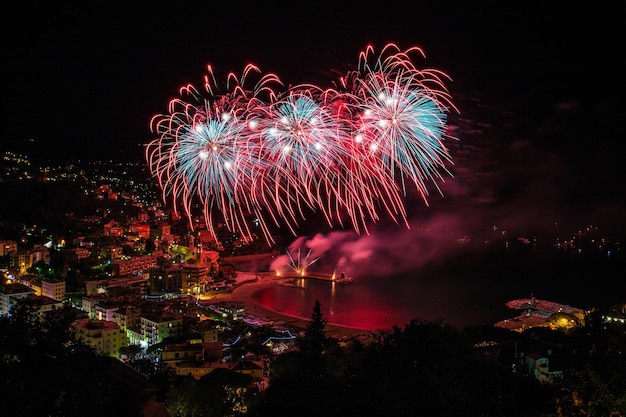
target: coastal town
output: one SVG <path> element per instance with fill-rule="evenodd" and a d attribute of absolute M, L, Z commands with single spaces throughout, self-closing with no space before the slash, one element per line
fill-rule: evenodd
<path fill-rule="evenodd" d="M 96 313 L 96 306 L 105 299 L 128 298 L 130 294 L 144 300 L 171 298 L 199 300 L 204 304 L 212 300 L 246 302 L 248 310 L 263 311 L 263 315 L 277 314 L 250 302 L 251 289 L 270 284 L 297 286 L 295 279 L 303 277 L 304 269 L 298 258 L 284 271 L 246 271 L 232 263 L 238 258 L 240 264 L 259 255 L 247 251 L 251 249 L 266 257 L 279 256 L 280 252 L 267 248 L 260 241 L 251 246 L 223 227 L 217 229 L 221 235 L 219 241 L 198 221 L 192 234 L 181 218 L 160 203 L 156 189 L 150 186 L 144 166 L 135 163 L 91 164 L 87 168 L 74 165 L 37 167 L 32 165 L 26 156 L 6 151 L 3 157 L 4 183 L 27 185 L 66 183 L 73 184 L 89 203 L 82 210 L 66 213 L 63 225 L 57 230 L 50 230 L 43 217 L 38 224 L 20 224 L 14 239 L 3 239 L 0 255 L 5 261 L 2 269 L 6 282 L 19 283 L 29 288 L 5 300 L 0 307 L 3 315 L 8 313 L 13 300 L 34 293 L 45 310 L 68 302 L 91 317 L 112 319 L 112 314 Z M 538 300 L 533 298 L 507 307 L 523 312 L 519 316 L 496 323 L 497 327 L 519 330 L 548 323 L 549 316 L 556 313 L 574 314 L 580 321 L 582 310 Z M 588 244 L 581 233 L 580 240 L 559 240 L 553 244 L 560 251 L 591 251 L 586 245 L 595 245 L 600 254 L 616 256 L 619 252 L 616 242 L 595 239 Z M 342 284 L 352 283 L 353 279 L 344 275 L 322 274 L 307 271 L 308 278 L 329 279 Z M 153 343 L 164 338 L 145 335 L 135 331 L 129 339 L 136 343 Z M 534 246 L 528 238 L 519 245 Z M 133 326 L 123 325 L 122 332 Z M 467 246 L 469 238 L 462 242 Z"/>
<path fill-rule="evenodd" d="M 0 257 L 3 261 L 0 291 L 0 314 L 8 315 L 17 304 L 32 305 L 42 314 L 72 306 L 77 317 L 73 325 L 75 333 L 104 355 L 125 360 L 129 346 L 139 346 L 144 350 L 170 342 L 166 350 L 179 349 L 176 360 L 165 355 L 161 359 L 171 364 L 179 375 L 192 374 L 199 377 L 218 367 L 236 368 L 241 360 L 234 360 L 229 353 L 234 343 L 255 329 L 258 346 L 280 351 L 293 347 L 294 339 L 307 326 L 308 318 L 286 316 L 262 307 L 253 301 L 252 294 L 267 285 L 294 285 L 294 279 L 303 279 L 305 272 L 296 265 L 285 271 L 250 272 L 237 270 L 234 261 L 260 255 L 236 254 L 246 245 L 224 229 L 224 239 L 218 241 L 203 227 L 191 233 L 174 213 L 164 209 L 146 182 L 129 179 L 97 166 L 91 167 L 95 171 L 87 178 L 77 166 L 34 169 L 25 156 L 6 152 L 4 156 L 5 182 L 12 184 L 52 184 L 66 181 L 79 188 L 91 207 L 83 213 L 66 213 L 64 228 L 54 232 L 41 224 L 20 225 L 16 238 L 0 240 Z M 329 325 L 327 329 L 331 336 L 343 339 L 364 334 L 361 330 Z M 353 283 L 352 278 L 333 274 L 308 273 L 306 279 L 330 280 L 341 284 Z M 245 361 L 258 362 L 259 378 L 263 377 L 262 355 L 245 356 Z M 272 346 L 273 333 L 282 334 L 287 332 L 292 336 Z M 265 257 L 277 256 L 275 249 L 260 254 Z M 130 165 L 115 172 L 129 172 L 136 167 Z"/>
<path fill-rule="evenodd" d="M 272 361 L 283 353 L 297 351 L 297 343 L 307 328 L 311 318 L 290 316 L 264 307 L 254 301 L 253 293 L 270 286 L 299 287 L 301 280 L 312 279 L 332 281 L 344 285 L 359 285 L 358 281 L 343 274 L 310 272 L 297 263 L 283 271 L 250 271 L 240 267 L 259 257 L 276 257 L 282 253 L 262 247 L 262 243 L 250 246 L 225 229 L 218 229 L 222 239 L 218 240 L 200 226 L 191 233 L 173 212 L 164 208 L 149 188 L 136 181 L 104 175 L 109 169 L 87 176 L 75 167 L 29 171 L 24 158 L 10 153 L 4 159 L 23 168 L 6 170 L 6 177 L 23 188 L 23 175 L 34 184 L 51 184 L 62 179 L 64 190 L 74 187 L 86 198 L 82 209 L 65 213 L 63 228 L 51 230 L 40 222 L 5 229 L 6 236 L 0 236 L 0 253 L 2 280 L 0 287 L 0 316 L 8 316 L 17 306 L 30 306 L 43 316 L 70 308 L 75 316 L 71 332 L 102 355 L 127 364 L 141 357 L 150 357 L 167 366 L 179 377 L 191 376 L 198 381 L 219 368 L 251 377 L 256 390 L 262 390 L 270 383 Z M 532 329 L 567 331 L 585 326 L 592 311 L 538 298 L 532 297 L 508 301 L 506 307 L 518 314 L 487 326 L 522 333 Z M 540 380 L 550 382 L 561 375 L 557 360 L 536 349 L 507 358 Z M 342 346 L 367 345 L 378 340 L 382 332 L 338 326 L 331 323 L 325 325 L 325 332 Z M 503 355 L 503 343 L 485 339 L 475 343 L 475 350 L 486 355 Z M 603 315 L 603 320 L 624 324 L 626 310 L 624 304 Z M 554 244 L 557 250 L 578 250 L 585 242 L 571 240 Z M 603 240 L 600 254 L 612 251 L 611 243 Z M 128 166 L 117 171 L 130 172 L 132 167 Z M 521 245 L 531 245 L 527 239 Z"/>
<path fill-rule="evenodd" d="M 575 5 L 545 2 L 318 2 L 233 2 L 140 4 L 107 2 L 13 4 L 6 14 L 4 60 L 6 110 L 0 158 L 0 387 L 4 416 L 91 417 L 362 417 L 626 417 L 626 294 L 622 286 L 626 264 L 626 195 L 619 190 L 625 181 L 619 57 L 622 22 L 614 2 Z"/>

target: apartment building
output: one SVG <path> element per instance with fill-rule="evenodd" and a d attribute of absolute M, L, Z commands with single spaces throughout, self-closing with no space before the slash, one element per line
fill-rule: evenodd
<path fill-rule="evenodd" d="M 95 320 L 87 318 L 73 322 L 72 327 L 76 333 L 76 337 L 84 341 L 105 356 L 118 357 L 120 348 L 128 346 L 128 340 L 125 332 L 115 323 L 111 321 L 101 320 Z"/>

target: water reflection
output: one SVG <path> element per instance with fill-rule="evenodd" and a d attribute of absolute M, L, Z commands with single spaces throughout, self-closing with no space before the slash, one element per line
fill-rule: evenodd
<path fill-rule="evenodd" d="M 401 327 L 415 317 L 434 321 L 440 319 L 457 326 L 492 324 L 503 318 L 503 302 L 494 301 L 492 311 L 485 311 L 485 305 L 477 304 L 475 299 L 463 301 L 464 297 L 470 293 L 463 288 L 447 285 L 441 285 L 437 288 L 428 285 L 405 282 L 401 288 L 379 280 L 363 281 L 354 284 L 340 285 L 336 283 L 305 278 L 300 288 L 277 285 L 262 289 L 253 295 L 254 300 L 264 307 L 289 316 L 310 319 L 316 299 L 320 301 L 322 313 L 329 323 L 368 330 L 389 329 L 396 325 Z"/>

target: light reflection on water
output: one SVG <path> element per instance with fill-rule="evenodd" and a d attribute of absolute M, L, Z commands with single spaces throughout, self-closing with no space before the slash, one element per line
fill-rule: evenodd
<path fill-rule="evenodd" d="M 460 328 L 472 326 L 491 326 L 498 321 L 513 317 L 520 313 L 506 308 L 505 303 L 514 299 L 535 297 L 583 309 L 599 308 L 623 301 L 622 293 L 614 290 L 623 279 L 623 263 L 599 262 L 582 263 L 574 261 L 562 262 L 553 261 L 528 265 L 518 262 L 486 262 L 476 262 L 468 265 L 460 264 L 448 270 L 416 271 L 398 275 L 371 277 L 354 277 L 355 283 L 343 285 L 314 279 L 299 279 L 297 284 L 304 288 L 296 288 L 277 285 L 264 288 L 253 295 L 254 300 L 264 307 L 290 316 L 310 319 L 316 299 L 320 301 L 323 315 L 331 324 L 368 330 L 389 329 L 395 325 L 402 327 L 412 319 L 439 320 Z"/>
<path fill-rule="evenodd" d="M 402 326 L 412 319 L 439 320 L 460 327 L 476 325 L 491 325 L 500 320 L 513 315 L 503 307 L 507 299 L 492 299 L 493 303 L 478 302 L 472 294 L 478 292 L 467 285 L 450 285 L 441 280 L 437 283 L 412 281 L 398 278 L 394 280 L 360 280 L 352 284 L 345 285 L 312 279 L 301 279 L 297 281 L 298 287 L 290 287 L 278 285 L 264 288 L 253 295 L 254 300 L 264 307 L 287 315 L 310 319 L 316 299 L 320 301 L 323 316 L 332 324 L 368 330 L 389 329 L 395 325 Z M 524 298 L 529 294 L 520 294 L 517 298 Z"/>

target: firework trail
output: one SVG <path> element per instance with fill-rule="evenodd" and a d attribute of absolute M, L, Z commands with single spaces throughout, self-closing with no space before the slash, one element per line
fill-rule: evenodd
<path fill-rule="evenodd" d="M 312 250 L 308 251 L 304 258 L 302 258 L 301 251 L 300 247 L 297 250 L 297 257 L 293 255 L 287 250 L 287 256 L 289 257 L 291 270 L 301 276 L 305 275 L 308 267 L 315 263 L 320 258 L 311 258 L 311 254 Z"/>
<path fill-rule="evenodd" d="M 405 52 L 400 51 L 396 45 L 388 44 L 374 62 L 370 62 L 374 51 L 370 46 L 361 55 L 358 70 L 350 74 L 342 80 L 342 86 L 357 97 L 358 124 L 356 128 L 355 138 L 370 155 L 376 155 L 371 163 L 382 164 L 383 169 L 395 179 L 398 173 L 403 192 L 406 195 L 405 178 L 412 181 L 426 204 L 428 194 L 427 181 L 437 185 L 435 179 L 442 179 L 440 169 L 447 173 L 446 164 L 452 161 L 444 143 L 447 112 L 451 109 L 457 110 L 453 105 L 442 80 L 447 75 L 435 70 L 418 70 L 410 58 L 410 53 L 418 53 L 423 57 L 423 52 L 418 48 L 412 48 Z"/>
<path fill-rule="evenodd" d="M 273 243 L 271 225 L 286 227 L 295 235 L 298 224 L 310 212 L 321 212 L 331 227 L 346 222 L 358 233 L 367 232 L 368 224 L 378 221 L 382 212 L 408 227 L 404 201 L 411 183 L 427 205 L 428 185 L 442 179 L 452 161 L 445 143 L 447 114 L 455 108 L 444 84 L 448 76 L 437 70 L 417 70 L 410 55 L 423 52 L 417 47 L 402 51 L 394 44 L 388 44 L 377 57 L 371 46 L 361 53 L 357 70 L 346 74 L 333 89 L 312 85 L 291 86 L 283 93 L 276 92 L 284 85 L 275 74 L 262 75 L 256 66 L 248 65 L 240 77 L 229 73 L 224 92 L 209 65 L 202 94 L 190 84 L 180 89 L 180 97 L 170 101 L 168 113 L 154 116 L 151 122 L 151 131 L 159 136 L 146 146 L 146 157 L 152 174 L 157 179 L 165 201 L 171 199 L 175 211 L 182 207 L 193 229 L 192 218 L 196 205 L 202 209 L 206 226 L 216 238 L 215 224 L 221 222 L 247 240 L 252 240 L 257 233 L 250 227 L 250 218 L 255 219 L 268 243 Z M 248 88 L 250 78 L 256 79 Z"/>
<path fill-rule="evenodd" d="M 209 96 L 205 99 L 191 84 L 180 89 L 181 98 L 170 100 L 169 114 L 155 116 L 151 123 L 154 132 L 160 134 L 159 139 L 152 141 L 145 150 L 152 174 L 157 177 L 164 199 L 171 196 L 175 211 L 181 205 L 188 217 L 192 228 L 192 210 L 196 197 L 204 208 L 205 223 L 215 237 L 214 226 L 216 222 L 213 217 L 216 210 L 222 214 L 220 221 L 224 221 L 231 230 L 238 230 L 248 237 L 250 232 L 246 217 L 250 213 L 262 218 L 255 188 L 259 186 L 255 178 L 256 174 L 268 161 L 260 158 L 260 144 L 255 142 L 249 132 L 255 127 L 252 120 L 249 125 L 246 120 L 258 104 L 274 100 L 273 85 L 281 85 L 280 80 L 272 74 L 261 77 L 252 90 L 245 90 L 242 86 L 251 73 L 261 73 L 255 66 L 248 65 L 239 80 L 233 73 L 229 74 L 225 94 L 218 95 L 219 88 L 211 68 L 205 79 L 205 88 Z"/>

